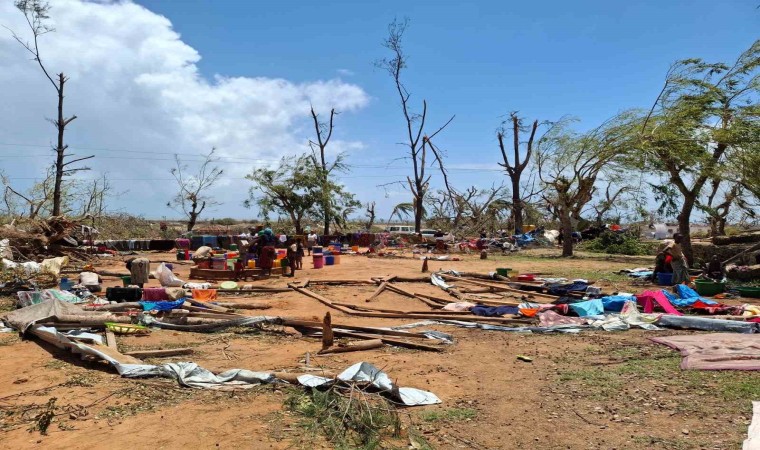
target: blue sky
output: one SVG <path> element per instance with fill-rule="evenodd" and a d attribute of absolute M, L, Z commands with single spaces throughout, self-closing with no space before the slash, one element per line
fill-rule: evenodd
<path fill-rule="evenodd" d="M 578 128 L 591 128 L 622 109 L 650 106 L 660 89 L 668 66 L 677 59 L 699 57 L 712 61 L 731 61 L 758 37 L 760 18 L 757 1 L 578 1 L 510 2 L 382 1 L 269 2 L 234 0 L 135 0 L 151 12 L 165 17 L 170 23 L 160 23 L 146 12 L 97 5 L 97 13 L 105 16 L 106 7 L 114 9 L 114 26 L 93 31 L 106 37 L 92 41 L 112 46 L 115 55 L 136 36 L 144 36 L 161 27 L 178 32 L 185 46 L 176 51 L 170 46 L 155 59 L 140 59 L 147 71 L 184 52 L 191 61 L 193 48 L 201 59 L 194 63 L 211 85 L 220 76 L 286 80 L 295 85 L 327 79 L 362 89 L 369 101 L 344 102 L 346 111 L 337 118 L 336 139 L 361 145 L 350 152 L 349 161 L 355 167 L 342 180 L 363 202 L 377 200 L 379 217 L 387 217 L 393 204 L 409 200 L 409 194 L 394 187 L 387 197 L 377 185 L 406 177 L 404 162 L 392 160 L 403 156 L 403 121 L 393 84 L 387 73 L 374 67 L 373 62 L 389 54 L 381 45 L 390 21 L 407 17 L 411 21 L 404 42 L 410 66 L 403 76 L 415 106 L 428 99 L 430 125 L 440 124 L 455 114 L 455 120 L 436 141 L 447 153 L 453 183 L 461 189 L 473 184 L 484 187 L 507 179 L 495 167 L 500 158 L 494 133 L 504 116 L 515 109 L 528 119 L 555 120 L 568 114 L 579 118 Z M 108 123 L 97 126 L 81 115 L 70 135 L 71 146 L 121 148 L 117 143 L 144 151 L 162 147 L 166 156 L 154 163 L 166 174 L 174 147 L 165 144 L 160 130 L 143 130 L 162 118 L 143 117 L 134 129 L 115 129 L 109 136 L 96 136 Z M 145 182 L 126 178 L 121 190 L 136 194 L 118 199 L 126 209 L 149 217 L 174 216 L 163 207 L 167 197 L 154 191 L 171 189 L 166 175 L 152 175 Z M 223 202 L 210 216 L 250 217 L 256 214 L 239 207 L 249 185 L 237 175 L 230 178 Z M 0 130 L 6 142 L 46 144 L 51 133 L 44 121 L 30 121 L 26 135 L 17 126 Z M 114 57 L 79 69 L 83 79 L 89 69 L 94 75 L 88 86 L 102 81 L 106 101 L 131 95 L 132 90 L 114 89 L 107 77 Z M 63 19 L 82 26 L 91 14 L 75 13 L 80 0 L 52 1 L 59 35 L 72 28 Z M 295 141 L 279 140 L 285 154 L 301 151 L 289 145 L 310 135 L 306 116 L 286 120 Z M 125 164 L 117 158 L 102 158 L 95 166 L 101 173 L 119 171 Z M 125 105 L 152 105 L 150 94 L 125 99 Z M 73 102 L 84 102 L 95 96 L 82 87 L 71 94 Z M 0 118 L 12 118 L 21 114 L 16 109 L 0 107 Z M 224 168 L 241 170 L 241 160 L 228 159 Z M 135 33 L 105 36 L 113 30 L 131 27 Z M 7 93 L 0 98 L 7 105 L 20 105 Z M 182 118 L 185 127 L 198 118 Z M 189 91 L 183 101 L 192 101 L 195 94 Z M 29 113 L 30 119 L 41 114 L 37 108 Z M 61 58 L 61 64 L 71 64 L 70 58 Z M 74 103 L 79 112 L 87 105 Z M 232 126 L 218 119 L 219 127 Z M 489 170 L 476 170 L 471 167 L 493 167 Z M 14 162 L 2 161 L 7 170 Z M 165 101 L 153 108 L 167 108 Z M 252 149 L 250 158 L 260 156 Z"/>
<path fill-rule="evenodd" d="M 760 15 L 755 1 L 640 1 L 632 2 L 588 1 L 500 2 L 394 1 L 372 2 L 342 1 L 311 2 L 189 1 L 175 2 L 142 0 L 143 5 L 170 18 L 184 40 L 204 56 L 199 65 L 204 74 L 282 77 L 296 81 L 337 76 L 362 87 L 372 97 L 369 105 L 358 112 L 339 116 L 338 131 L 347 138 L 360 140 L 368 146 L 351 160 L 386 162 L 390 155 L 402 156 L 403 124 L 391 79 L 372 62 L 387 54 L 380 45 L 390 20 L 407 17 L 411 20 L 404 44 L 410 60 L 404 79 L 417 104 L 424 98 L 429 102 L 432 123 L 442 123 L 450 114 L 457 117 L 437 141 L 448 152 L 449 164 L 496 163 L 499 157 L 494 132 L 505 114 L 515 109 L 530 119 L 553 120 L 567 114 L 581 118 L 580 127 L 591 127 L 624 108 L 649 106 L 659 91 L 667 66 L 677 59 L 695 57 L 728 62 L 758 38 Z M 356 168 L 351 175 L 385 177 L 344 180 L 366 195 L 372 191 L 372 180 L 391 181 L 396 174 L 381 170 Z M 461 186 L 503 178 L 501 174 L 453 170 L 454 183 Z"/>

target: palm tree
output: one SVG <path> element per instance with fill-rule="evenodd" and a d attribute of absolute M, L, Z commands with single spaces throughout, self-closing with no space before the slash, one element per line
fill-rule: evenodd
<path fill-rule="evenodd" d="M 389 218 L 389 224 L 395 215 L 399 221 L 403 221 L 405 217 L 408 219 L 414 210 L 414 205 L 408 202 L 406 203 L 400 203 L 395 206 L 392 211 Z"/>

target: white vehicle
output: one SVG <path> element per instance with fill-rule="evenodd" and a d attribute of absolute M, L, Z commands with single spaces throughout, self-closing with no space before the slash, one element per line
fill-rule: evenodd
<path fill-rule="evenodd" d="M 393 234 L 414 234 L 414 226 L 404 225 L 391 225 L 386 228 L 386 232 Z"/>
<path fill-rule="evenodd" d="M 428 240 L 435 240 L 435 233 L 438 231 L 434 229 L 422 229 L 421 231 L 422 237 Z M 449 232 L 448 233 L 444 233 L 443 240 L 447 242 L 452 242 L 454 239 L 454 235 Z"/>

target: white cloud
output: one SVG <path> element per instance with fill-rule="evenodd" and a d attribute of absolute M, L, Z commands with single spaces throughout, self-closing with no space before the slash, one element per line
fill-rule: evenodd
<path fill-rule="evenodd" d="M 184 43 L 168 19 L 129 1 L 109 2 L 90 2 L 79 0 L 54 0 L 50 14 L 57 32 L 41 37 L 40 44 L 43 60 L 52 72 L 62 71 L 71 79 L 66 86 L 66 112 L 80 117 L 70 125 L 66 139 L 76 154 L 92 153 L 96 155 L 89 178 L 106 171 L 118 182 L 120 192 L 128 188 L 132 194 L 118 200 L 121 205 L 152 217 L 168 214 L 164 206 L 173 189 L 168 172 L 172 153 L 201 154 L 216 146 L 219 157 L 237 162 L 223 165 L 228 178 L 239 178 L 249 171 L 255 159 L 266 162 L 303 151 L 311 131 L 308 112 L 312 103 L 318 111 L 328 111 L 332 106 L 344 113 L 362 109 L 370 99 L 361 87 L 335 79 L 296 83 L 284 79 L 216 76 L 207 81 L 195 66 L 201 57 L 196 50 Z M 6 30 L 0 30 L 0 59 L 3 63 L 0 82 L 5 88 L 0 91 L 0 143 L 48 144 L 54 140 L 54 128 L 43 119 L 55 115 L 55 92 L 37 66 Z M 38 176 L 50 161 L 45 148 L 0 146 L 0 160 L 5 171 L 15 178 Z M 247 190 L 247 182 L 228 182 L 215 193 L 227 206 L 228 211 L 219 215 L 250 215 L 237 209 Z M 23 18 L 10 1 L 0 2 L 0 22 L 24 36 L 29 35 Z M 336 149 L 362 149 L 361 142 L 336 140 Z M 119 153 L 120 149 L 149 153 Z M 128 181 L 124 179 L 151 179 L 155 181 Z M 76 147 L 100 149 L 88 151 Z"/>
<path fill-rule="evenodd" d="M 339 75 L 346 76 L 354 76 L 355 74 L 356 73 L 348 69 L 340 68 L 342 69 L 338 69 L 337 72 Z"/>

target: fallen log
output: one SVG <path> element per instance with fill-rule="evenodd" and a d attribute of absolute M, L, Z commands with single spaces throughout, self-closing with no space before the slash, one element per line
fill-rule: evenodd
<path fill-rule="evenodd" d="M 105 331 L 106 342 L 107 346 L 114 349 L 118 351 L 118 348 L 115 335 L 111 330 L 107 329 Z"/>
<path fill-rule="evenodd" d="M 224 307 L 232 309 L 248 309 L 252 310 L 265 309 L 270 309 L 272 305 L 257 303 L 238 303 L 218 302 L 217 304 Z"/>
<path fill-rule="evenodd" d="M 190 348 L 177 348 L 173 349 L 153 350 L 134 351 L 122 353 L 126 355 L 138 358 L 161 357 L 175 356 L 182 355 L 192 354 L 194 350 Z"/>
<path fill-rule="evenodd" d="M 324 348 L 317 353 L 321 355 L 325 354 L 342 353 L 367 350 L 383 347 L 384 343 L 381 339 L 371 339 L 369 340 L 361 341 L 350 345 L 326 348 Z"/>

